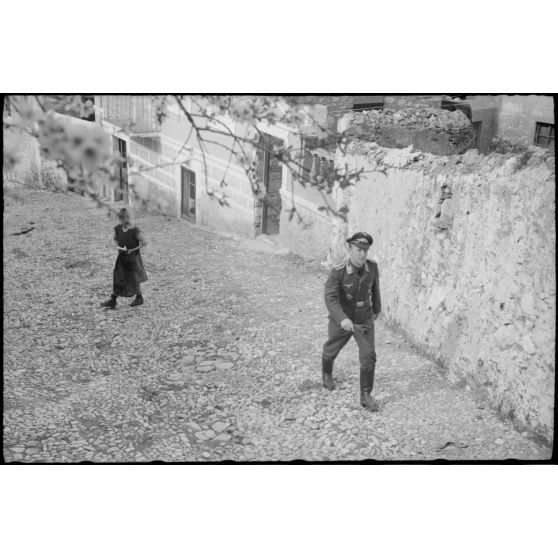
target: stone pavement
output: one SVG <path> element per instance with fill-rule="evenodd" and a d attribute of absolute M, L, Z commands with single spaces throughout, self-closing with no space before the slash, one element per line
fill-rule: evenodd
<path fill-rule="evenodd" d="M 138 220 L 151 245 L 142 253 L 149 280 L 144 287 L 146 305 L 130 309 L 131 299 L 120 299 L 116 312 L 98 308 L 110 293 L 115 251 L 111 244 L 113 221 L 86 199 L 73 195 L 25 190 L 22 203 L 14 206 L 14 218 L 22 229 L 35 225 L 33 232 L 4 238 L 4 457 L 7 462 L 103 462 L 259 460 L 321 460 L 548 459 L 551 451 L 519 433 L 474 399 L 468 390 L 450 386 L 433 363 L 416 353 L 401 337 L 377 321 L 377 353 L 376 394 L 382 405 L 381 413 L 367 413 L 358 406 L 358 355 L 352 340 L 336 362 L 337 391 L 327 392 L 321 386 L 320 355 L 328 324 L 322 295 L 325 270 L 294 257 L 254 250 L 253 244 L 154 215 Z"/>

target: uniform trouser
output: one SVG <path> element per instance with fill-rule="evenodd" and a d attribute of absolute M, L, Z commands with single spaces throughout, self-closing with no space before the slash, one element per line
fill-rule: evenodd
<path fill-rule="evenodd" d="M 376 359 L 374 336 L 374 323 L 372 322 L 365 324 L 354 324 L 354 333 L 345 330 L 336 322 L 330 318 L 328 326 L 328 331 L 329 337 L 324 345 L 322 357 L 324 361 L 332 363 L 353 334 L 359 349 L 360 373 L 360 386 L 361 390 L 371 392 L 373 388 Z"/>

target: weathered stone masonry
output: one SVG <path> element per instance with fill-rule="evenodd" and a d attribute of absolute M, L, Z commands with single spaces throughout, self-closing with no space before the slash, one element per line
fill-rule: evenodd
<path fill-rule="evenodd" d="M 357 138 L 369 138 L 386 147 L 406 147 L 412 144 L 418 149 L 435 154 L 448 154 L 461 153 L 470 147 L 473 135 L 471 123 L 462 111 L 451 112 L 437 108 L 419 105 L 419 106 L 402 108 L 387 108 L 382 111 L 374 111 L 355 113 L 348 113 L 343 118 L 347 133 Z"/>
<path fill-rule="evenodd" d="M 379 260 L 384 312 L 388 320 L 401 327 L 414 342 L 443 365 L 451 380 L 464 381 L 521 429 L 530 431 L 547 443 L 553 439 L 555 336 L 555 182 L 554 156 L 535 146 L 522 155 L 480 155 L 475 150 L 443 157 L 416 150 L 411 145 L 403 149 L 380 147 L 377 143 L 359 139 L 353 142 L 346 156 L 337 155 L 337 163 L 365 169 L 364 179 L 355 187 L 336 194 L 337 205 L 349 207 L 348 223 L 337 222 L 332 252 L 334 259 L 342 253 L 342 242 L 348 232 L 367 229 L 374 237 L 373 256 Z M 422 146 L 428 147 L 428 134 Z"/>

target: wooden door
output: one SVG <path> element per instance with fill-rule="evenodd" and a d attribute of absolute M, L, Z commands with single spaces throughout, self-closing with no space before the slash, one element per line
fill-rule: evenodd
<path fill-rule="evenodd" d="M 275 145 L 281 145 L 282 141 L 263 133 L 261 137 L 262 147 L 258 150 L 257 167 L 258 178 L 263 186 L 265 197 L 261 210 L 261 233 L 269 235 L 279 234 L 280 229 L 280 221 L 282 201 L 280 192 L 282 181 L 282 167 L 280 162 L 275 158 L 270 156 L 269 150 Z"/>
<path fill-rule="evenodd" d="M 268 235 L 280 234 L 280 222 L 282 203 L 281 195 L 282 175 L 282 168 L 281 164 L 276 158 L 268 156 L 266 168 L 266 200 L 263 223 L 264 223 L 263 232 Z"/>
<path fill-rule="evenodd" d="M 113 145 L 114 151 L 121 159 L 118 170 L 117 183 L 114 197 L 115 201 L 123 201 L 128 204 L 129 200 L 129 191 L 127 169 L 127 148 L 126 141 L 113 135 Z"/>

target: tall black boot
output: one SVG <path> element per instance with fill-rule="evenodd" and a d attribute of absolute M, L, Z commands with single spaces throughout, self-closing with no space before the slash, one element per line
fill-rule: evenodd
<path fill-rule="evenodd" d="M 373 388 L 375 367 L 369 368 L 361 368 L 360 373 L 360 401 L 361 405 L 371 411 L 378 411 L 379 409 L 378 405 L 371 393 Z"/>
<path fill-rule="evenodd" d="M 360 400 L 361 406 L 371 411 L 379 411 L 379 407 L 377 403 L 374 398 L 368 390 L 361 390 L 360 396 Z"/>
<path fill-rule="evenodd" d="M 334 390 L 335 388 L 332 375 L 333 369 L 333 361 L 322 357 L 322 379 L 324 388 L 330 390 Z"/>
<path fill-rule="evenodd" d="M 372 366 L 360 366 L 360 387 L 361 391 L 368 391 L 368 394 L 372 392 L 374 386 L 375 368 L 375 364 L 372 364 Z"/>
<path fill-rule="evenodd" d="M 100 304 L 102 305 L 99 306 L 103 307 L 113 309 L 115 308 L 117 303 L 116 304 L 117 297 L 113 295 L 110 296 L 112 297 L 108 300 Z"/>

